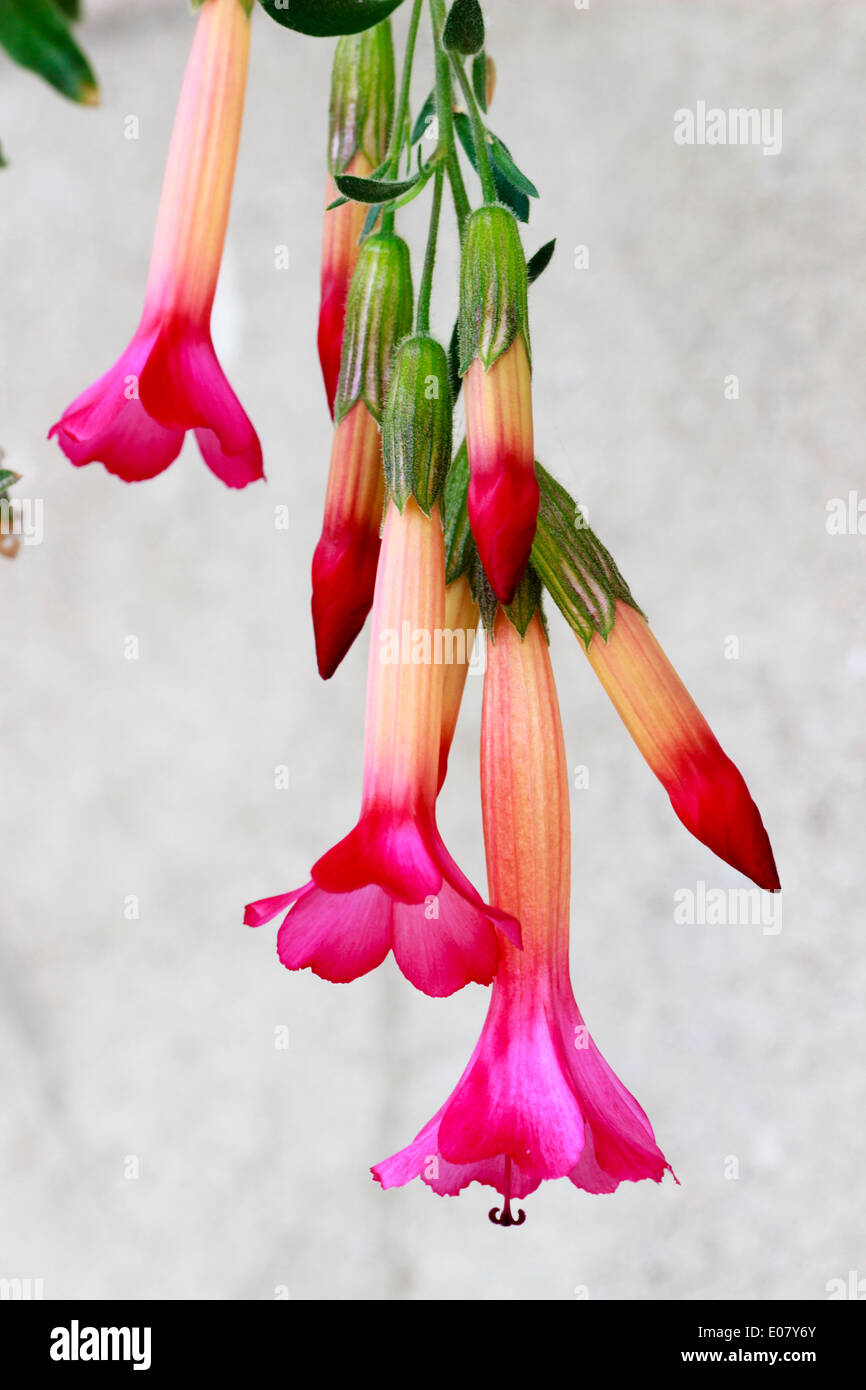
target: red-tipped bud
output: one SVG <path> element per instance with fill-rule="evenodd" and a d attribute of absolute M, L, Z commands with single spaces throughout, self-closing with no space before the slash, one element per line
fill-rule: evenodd
<path fill-rule="evenodd" d="M 360 400 L 339 423 L 334 433 L 323 529 L 312 560 L 312 611 L 318 668 L 323 680 L 332 676 L 363 626 L 373 601 L 380 544 L 380 527 L 384 502 L 384 480 L 379 429 L 364 403 Z"/>
<path fill-rule="evenodd" d="M 468 513 L 481 562 L 497 598 L 506 605 L 511 602 L 529 558 L 536 527 L 539 498 L 534 462 L 526 266 L 516 221 L 506 208 L 488 205 L 474 212 L 468 221 L 461 260 L 461 298 L 459 315 L 460 369 L 465 381 L 467 442 L 470 470 Z"/>
<path fill-rule="evenodd" d="M 346 173 L 365 178 L 385 157 L 393 112 L 394 64 L 390 20 L 360 34 L 342 36 L 336 47 L 332 76 L 328 154 L 329 176 L 327 180 L 323 232 L 318 348 L 329 408 L 333 416 L 340 365 L 348 290 L 360 250 L 358 243 L 367 214 L 365 205 L 350 201 L 328 211 L 328 205 L 338 197 L 334 177 Z"/>
<path fill-rule="evenodd" d="M 753 880 L 759 887 L 776 892 L 780 884 L 769 839 L 757 808 L 738 769 L 727 757 L 644 619 L 630 604 L 618 599 L 614 623 L 606 642 L 598 631 L 588 646 L 588 658 L 642 755 L 666 789 L 675 812 L 687 829 L 718 856 Z"/>

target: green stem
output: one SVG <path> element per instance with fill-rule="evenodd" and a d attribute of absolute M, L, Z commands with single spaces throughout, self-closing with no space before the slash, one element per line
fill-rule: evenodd
<path fill-rule="evenodd" d="M 430 304 L 441 203 L 444 166 L 440 163 L 435 170 L 433 195 L 424 264 L 418 294 L 416 317 L 416 333 L 429 333 Z"/>
<path fill-rule="evenodd" d="M 400 159 L 404 143 L 413 60 L 423 0 L 414 0 L 407 36 L 401 75 L 401 84 L 389 142 L 388 162 L 386 178 L 396 179 L 399 173 Z M 394 226 L 394 213 L 392 208 L 382 217 L 382 231 L 391 232 Z"/>
<path fill-rule="evenodd" d="M 462 63 L 456 55 L 451 55 L 453 67 L 457 75 L 466 104 L 472 130 L 479 176 L 481 181 L 483 196 L 486 204 L 496 203 L 497 198 L 485 129 L 481 117 L 476 99 Z"/>
<path fill-rule="evenodd" d="M 441 40 L 446 18 L 444 0 L 430 0 L 431 15 L 435 47 L 436 95 L 436 110 L 440 147 L 444 150 L 461 243 L 463 239 L 465 224 L 471 210 L 460 166 L 457 150 L 453 119 L 450 62 Z"/>

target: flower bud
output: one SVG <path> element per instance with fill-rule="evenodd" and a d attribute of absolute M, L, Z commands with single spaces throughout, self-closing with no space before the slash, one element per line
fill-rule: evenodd
<path fill-rule="evenodd" d="M 343 35 L 337 43 L 332 71 L 328 155 L 329 170 L 332 177 L 343 174 L 359 152 L 366 157 L 369 169 L 377 168 L 385 158 L 393 116 L 394 94 L 394 58 L 390 20 L 386 20 L 360 33 Z"/>
<path fill-rule="evenodd" d="M 480 559 L 497 598 L 505 605 L 511 602 L 529 558 L 537 520 L 539 489 L 535 475 L 527 301 L 527 270 L 516 221 L 507 208 L 487 205 L 472 214 L 467 224 L 461 263 L 461 297 L 459 315 L 460 372 L 465 378 L 467 443 L 470 469 L 468 512 Z"/>
<path fill-rule="evenodd" d="M 413 301 L 409 248 L 404 240 L 392 233 L 378 233 L 369 237 L 362 246 L 349 291 L 339 383 L 335 403 L 335 421 L 339 422 L 359 400 L 363 400 L 375 420 L 381 424 L 397 344 L 411 330 Z"/>
<path fill-rule="evenodd" d="M 385 157 L 393 112 L 394 64 L 390 22 L 386 21 L 360 34 L 343 36 L 337 44 L 332 75 L 328 161 L 322 243 L 318 349 L 329 408 L 332 414 L 339 377 L 348 291 L 360 251 L 359 241 L 368 211 L 365 205 L 350 200 L 330 209 L 338 194 L 333 178 L 344 173 L 367 178 Z"/>
<path fill-rule="evenodd" d="M 383 451 L 386 485 L 400 512 L 411 494 L 428 517 L 439 494 L 451 461 L 452 405 L 447 358 L 443 347 L 430 336 L 420 334 L 404 340 L 397 352 L 383 423 Z"/>

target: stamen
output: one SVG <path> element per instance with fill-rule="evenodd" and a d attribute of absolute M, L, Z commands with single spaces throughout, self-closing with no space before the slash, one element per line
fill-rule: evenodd
<path fill-rule="evenodd" d="M 501 1212 L 495 1207 L 489 1211 L 489 1220 L 494 1224 L 505 1227 L 522 1225 L 526 1219 L 526 1215 L 524 1209 L 519 1209 L 516 1216 L 512 1215 L 511 1208 L 511 1156 L 505 1155 L 504 1204 Z"/>

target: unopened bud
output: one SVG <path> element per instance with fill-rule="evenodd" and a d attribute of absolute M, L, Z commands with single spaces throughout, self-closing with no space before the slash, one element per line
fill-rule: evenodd
<path fill-rule="evenodd" d="M 328 153 L 330 174 L 335 177 L 343 172 L 358 153 L 365 154 L 371 168 L 377 168 L 385 158 L 393 116 L 394 96 L 394 59 L 390 20 L 386 20 L 360 33 L 343 35 L 337 43 L 332 73 Z"/>
<path fill-rule="evenodd" d="M 406 339 L 398 349 L 383 423 L 383 453 L 386 483 L 391 496 L 400 511 L 411 494 L 422 509 L 428 516 L 439 495 L 451 460 L 452 424 L 452 403 L 447 357 L 444 348 L 430 336 L 423 334 Z"/>
<path fill-rule="evenodd" d="M 340 376 L 335 405 L 335 422 L 339 421 L 361 398 L 377 422 L 381 424 L 396 347 L 411 329 L 413 301 L 409 247 L 404 240 L 392 233 L 378 233 L 369 237 L 363 244 L 350 286 L 347 305 Z"/>

